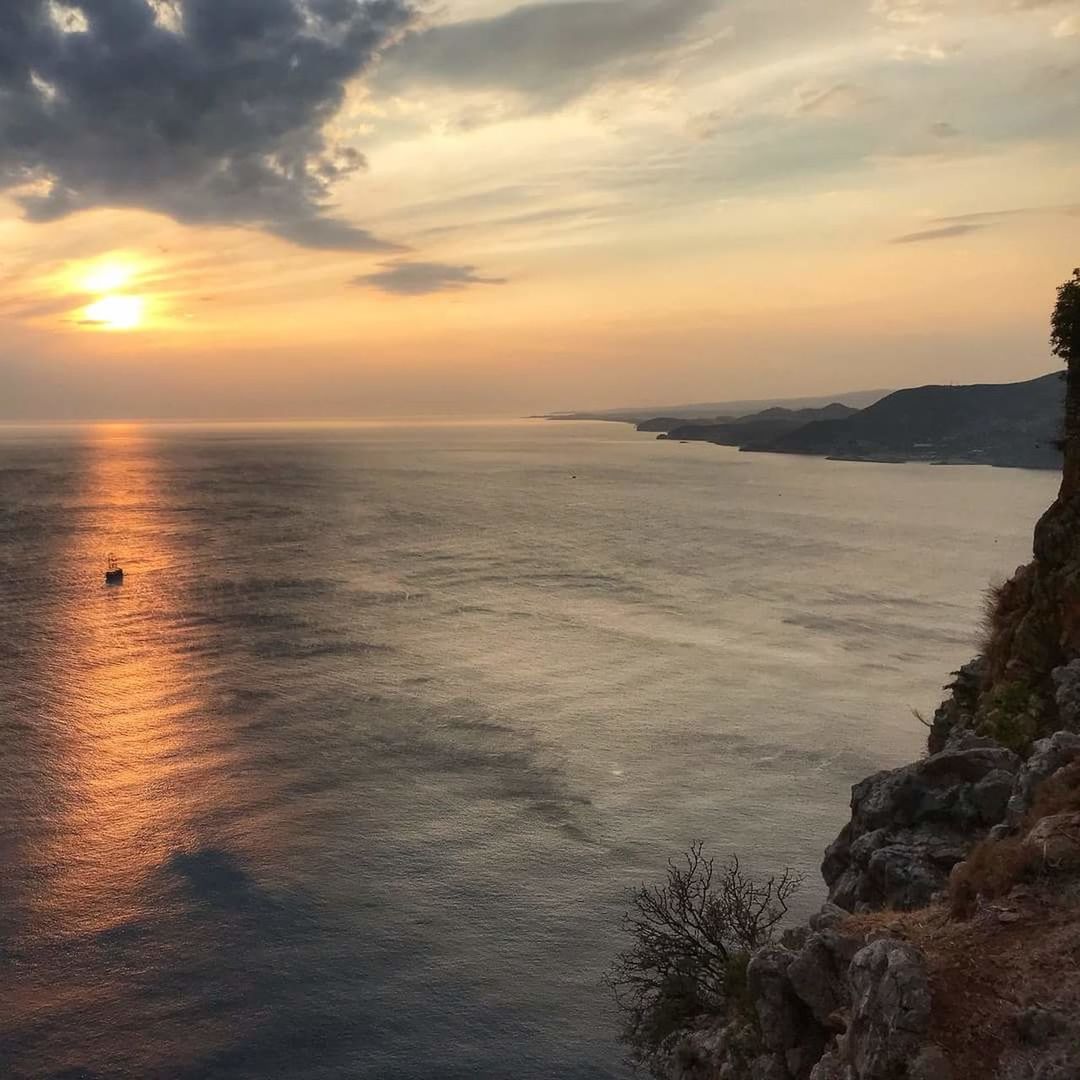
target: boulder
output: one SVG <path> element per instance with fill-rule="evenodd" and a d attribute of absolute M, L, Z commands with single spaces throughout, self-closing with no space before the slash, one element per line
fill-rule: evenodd
<path fill-rule="evenodd" d="M 1056 668 L 1050 673 L 1055 690 L 1055 698 L 1060 726 L 1070 732 L 1080 732 L 1080 660 L 1074 660 L 1067 664 Z"/>
<path fill-rule="evenodd" d="M 860 949 L 852 960 L 847 974 L 851 1003 L 849 1028 L 818 1058 L 808 1080 L 956 1080 L 941 1049 L 928 1040 L 931 1011 L 931 991 L 923 956 L 911 945 L 894 938 L 883 937 Z"/>
<path fill-rule="evenodd" d="M 862 944 L 860 940 L 843 936 L 830 929 L 824 929 L 810 934 L 802 949 L 788 967 L 787 977 L 797 996 L 809 1009 L 816 1022 L 824 1028 L 834 1027 L 834 1015 L 847 1006 L 850 998 L 847 986 L 847 971 L 854 956 Z"/>
<path fill-rule="evenodd" d="M 1074 869 L 1080 866 L 1080 812 L 1070 812 L 1048 816 L 1038 821 L 1024 840 L 1025 846 L 1035 850 L 1041 859 L 1044 866 L 1051 869 Z"/>
<path fill-rule="evenodd" d="M 747 973 L 748 988 L 759 1020 L 764 1044 L 770 1051 L 781 1054 L 798 1044 L 800 1033 L 804 1023 L 803 1010 L 787 979 L 787 972 L 796 955 L 782 946 L 768 946 L 755 953 L 748 966 Z"/>
<path fill-rule="evenodd" d="M 758 1017 L 764 1047 L 776 1061 L 782 1061 L 786 1076 L 800 1080 L 805 1080 L 821 1053 L 826 1040 L 825 1032 L 815 1021 L 809 1009 L 796 993 L 789 978 L 789 970 L 797 958 L 795 953 L 780 946 L 767 946 L 754 953 L 747 970 L 748 990 Z"/>
<path fill-rule="evenodd" d="M 946 885 L 950 868 L 965 857 L 974 845 L 1004 818 L 1022 762 L 1015 754 L 992 741 L 962 729 L 953 732 L 945 748 L 920 762 L 875 774 L 852 787 L 852 818 L 826 852 L 822 872 L 829 889 L 829 901 L 847 910 L 869 910 L 885 907 L 908 909 L 925 905 Z"/>
<path fill-rule="evenodd" d="M 852 996 L 852 1015 L 845 1046 L 846 1056 L 858 1080 L 891 1080 L 911 1076 L 908 1065 L 925 1056 L 931 1012 L 931 992 L 923 956 L 911 945 L 892 938 L 881 938 L 861 949 L 853 959 L 849 973 Z"/>
<path fill-rule="evenodd" d="M 752 1058 L 756 1052 L 757 1036 L 753 1026 L 740 1016 L 729 1020 L 725 1017 L 710 1018 L 682 1032 L 668 1043 L 654 1061 L 650 1063 L 652 1071 L 674 1080 L 741 1080 L 746 1076 Z"/>
<path fill-rule="evenodd" d="M 1059 731 L 1049 737 L 1036 742 L 1031 754 L 1015 778 L 1006 813 L 1004 824 L 1010 829 L 1017 829 L 1028 812 L 1033 807 L 1038 786 L 1064 766 L 1080 759 L 1080 734 L 1068 731 Z"/>
<path fill-rule="evenodd" d="M 932 754 L 943 750 L 954 729 L 970 728 L 974 720 L 986 673 L 987 664 L 984 657 L 980 655 L 953 673 L 954 680 L 945 687 L 949 694 L 935 712 L 927 745 Z"/>

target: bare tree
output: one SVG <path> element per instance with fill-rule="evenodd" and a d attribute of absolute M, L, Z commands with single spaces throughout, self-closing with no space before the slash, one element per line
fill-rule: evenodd
<path fill-rule="evenodd" d="M 736 857 L 718 867 L 703 855 L 703 842 L 695 841 L 680 862 L 668 861 L 666 881 L 656 887 L 643 884 L 632 892 L 623 926 L 632 939 L 630 947 L 618 956 L 607 978 L 624 1019 L 623 1037 L 638 1062 L 643 1064 L 667 1036 L 697 1015 L 728 1010 L 744 992 L 746 962 L 752 952 L 771 941 L 776 928 L 787 913 L 789 899 L 802 883 L 802 876 L 788 868 L 780 876 L 758 879 L 745 875 Z"/>

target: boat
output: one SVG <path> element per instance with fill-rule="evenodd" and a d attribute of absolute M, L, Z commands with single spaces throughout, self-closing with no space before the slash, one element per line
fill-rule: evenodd
<path fill-rule="evenodd" d="M 105 580 L 106 584 L 113 585 L 122 584 L 124 577 L 123 569 L 119 567 L 115 556 L 111 554 L 108 557 L 108 565 L 105 574 Z"/>

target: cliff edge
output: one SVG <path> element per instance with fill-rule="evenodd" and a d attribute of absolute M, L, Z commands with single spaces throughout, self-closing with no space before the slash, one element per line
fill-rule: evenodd
<path fill-rule="evenodd" d="M 850 820 L 826 852 L 822 868 L 829 901 L 806 925 L 789 929 L 758 947 L 745 949 L 737 966 L 723 953 L 728 978 L 709 999 L 710 1006 L 638 1051 L 638 1061 L 669 1080 L 1078 1080 L 1080 1074 L 1080 682 L 1080 271 L 1059 289 L 1050 344 L 1066 364 L 1064 463 L 1060 494 L 1035 527 L 1032 560 L 990 595 L 983 650 L 957 673 L 931 727 L 925 759 L 867 777 L 852 789 Z M 699 889 L 676 912 L 676 923 L 693 922 L 707 947 L 733 919 L 761 914 L 736 889 L 715 906 Z M 650 1001 L 666 1003 L 669 983 L 686 998 L 685 967 Z"/>

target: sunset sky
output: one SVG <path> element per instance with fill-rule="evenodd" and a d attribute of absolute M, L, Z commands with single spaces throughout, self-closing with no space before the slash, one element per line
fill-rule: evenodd
<path fill-rule="evenodd" d="M 371 416 L 394 414 L 511 414 L 557 409 L 826 393 L 875 387 L 1027 378 L 1054 368 L 1045 339 L 1054 286 L 1080 264 L 1080 8 L 1074 0 L 570 0 L 566 2 L 338 0 L 2 0 L 0 21 L 0 418 Z"/>

